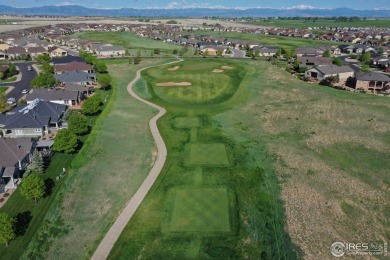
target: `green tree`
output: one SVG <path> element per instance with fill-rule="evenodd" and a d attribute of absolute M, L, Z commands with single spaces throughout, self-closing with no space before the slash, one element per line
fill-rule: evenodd
<path fill-rule="evenodd" d="M 5 75 L 3 72 L 0 72 L 0 79 L 3 79 Z"/>
<path fill-rule="evenodd" d="M 14 64 L 15 63 L 9 63 L 8 67 L 8 71 L 7 71 L 5 76 L 6 78 L 11 77 L 18 74 L 16 67 Z"/>
<path fill-rule="evenodd" d="M 42 62 L 41 69 L 42 73 L 45 74 L 53 74 L 54 72 L 54 67 L 49 64 L 50 63 L 45 62 L 43 64 Z"/>
<path fill-rule="evenodd" d="M 365 64 L 369 64 L 371 60 L 371 54 L 369 52 L 365 52 L 359 57 L 359 61 Z"/>
<path fill-rule="evenodd" d="M 331 52 L 328 50 L 324 51 L 324 52 L 322 56 L 325 57 L 329 57 L 330 59 L 331 55 Z"/>
<path fill-rule="evenodd" d="M 37 172 L 39 174 L 43 174 L 44 172 L 45 167 L 42 155 L 36 149 L 33 154 L 33 161 L 32 165 L 35 172 Z"/>
<path fill-rule="evenodd" d="M 38 63 L 42 64 L 44 63 L 48 63 L 50 60 L 51 59 L 49 55 L 47 54 L 40 54 L 42 55 L 38 55 L 35 59 Z"/>
<path fill-rule="evenodd" d="M 130 56 L 130 52 L 128 48 L 126 48 L 125 51 L 125 56 Z"/>
<path fill-rule="evenodd" d="M 110 75 L 108 74 L 98 74 L 97 78 L 97 82 L 100 84 L 103 89 L 104 89 L 108 88 L 111 84 L 112 79 Z"/>
<path fill-rule="evenodd" d="M 44 196 L 45 192 L 45 186 L 44 181 L 35 173 L 33 173 L 24 178 L 21 184 L 20 191 L 21 195 L 27 199 L 33 199 L 36 204 L 38 200 Z"/>
<path fill-rule="evenodd" d="M 107 73 L 107 65 L 102 61 L 97 61 L 94 66 L 94 69 L 99 73 Z"/>
<path fill-rule="evenodd" d="M 156 55 L 160 54 L 160 49 L 159 48 L 155 48 L 153 52 L 155 53 L 153 54 L 158 54 Z"/>
<path fill-rule="evenodd" d="M 70 154 L 76 152 L 76 150 L 78 146 L 78 140 L 77 135 L 73 133 L 70 129 L 61 129 L 63 130 L 59 130 L 55 138 L 55 141 L 53 146 L 53 150 Z"/>
<path fill-rule="evenodd" d="M 100 98 L 96 96 L 93 96 L 84 101 L 82 108 L 82 112 L 87 115 L 92 115 L 97 114 L 100 110 L 101 100 Z"/>
<path fill-rule="evenodd" d="M 68 120 L 69 124 L 69 130 L 75 134 L 78 135 L 82 135 L 88 133 L 89 129 L 89 127 L 87 117 L 81 114 L 77 114 L 75 113 L 71 115 Z"/>
<path fill-rule="evenodd" d="M 282 49 L 280 48 L 279 47 L 275 54 L 277 57 L 281 57 L 282 55 Z"/>
<path fill-rule="evenodd" d="M 49 87 L 55 86 L 57 82 L 53 75 L 54 74 L 41 73 L 30 82 L 30 86 L 34 88 Z"/>
<path fill-rule="evenodd" d="M 176 49 L 175 48 L 172 52 L 173 56 L 174 55 L 178 54 L 178 50 Z"/>
<path fill-rule="evenodd" d="M 339 58 L 333 57 L 332 59 L 332 63 L 337 66 L 342 66 L 342 63 L 340 59 Z"/>
<path fill-rule="evenodd" d="M 223 52 L 221 51 L 223 50 L 218 49 L 217 52 L 217 56 L 221 57 Z"/>
<path fill-rule="evenodd" d="M 4 243 L 7 247 L 8 246 L 10 241 L 15 238 L 16 238 L 16 235 L 14 230 L 14 226 L 15 220 L 12 218 L 6 213 L 0 213 L 0 243 Z"/>

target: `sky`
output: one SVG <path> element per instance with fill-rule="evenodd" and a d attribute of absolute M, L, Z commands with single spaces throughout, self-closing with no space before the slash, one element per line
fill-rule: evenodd
<path fill-rule="evenodd" d="M 307 8 L 332 8 L 347 7 L 355 9 L 390 9 L 390 0 L 307 0 L 246 0 L 242 1 L 232 0 L 199 0 L 195 1 L 185 0 L 113 0 L 109 1 L 105 0 L 28 0 L 30 1 L 22 0 L 0 0 L 0 5 L 7 5 L 15 7 L 34 7 L 48 5 L 79 5 L 92 8 L 120 8 L 124 7 L 131 8 L 177 8 L 200 7 L 216 8 L 216 7 L 239 8 L 267 7 L 274 8 L 289 8 L 296 7 L 304 9 Z"/>

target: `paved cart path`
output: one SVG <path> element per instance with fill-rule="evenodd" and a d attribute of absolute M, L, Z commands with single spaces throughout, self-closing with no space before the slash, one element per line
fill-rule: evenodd
<path fill-rule="evenodd" d="M 94 253 L 91 259 L 94 260 L 102 260 L 107 258 L 112 248 L 127 224 L 134 214 L 140 205 L 160 173 L 164 165 L 167 154 L 167 149 L 157 126 L 157 120 L 163 116 L 166 112 L 165 109 L 138 96 L 133 90 L 133 85 L 141 78 L 141 71 L 153 67 L 167 65 L 183 61 L 180 60 L 172 62 L 159 65 L 146 67 L 137 71 L 136 73 L 136 77 L 128 84 L 127 89 L 131 96 L 144 103 L 155 108 L 160 112 L 149 121 L 149 125 L 151 132 L 156 144 L 158 153 L 157 158 L 149 174 L 116 220 L 103 239 Z"/>

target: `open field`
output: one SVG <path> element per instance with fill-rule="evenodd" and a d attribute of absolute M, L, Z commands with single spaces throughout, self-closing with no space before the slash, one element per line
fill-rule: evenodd
<path fill-rule="evenodd" d="M 238 89 L 233 96 L 213 105 L 172 104 L 158 97 L 153 93 L 151 100 L 167 108 L 168 113 L 159 124 L 169 150 L 166 166 L 142 205 L 124 231 L 110 254 L 110 259 L 157 258 L 250 258 L 260 256 L 273 259 L 298 254 L 308 259 L 329 257 L 329 246 L 335 241 L 386 241 L 390 239 L 389 206 L 387 200 L 389 196 L 390 120 L 388 113 L 390 107 L 388 98 L 342 91 L 299 81 L 284 71 L 276 68 L 263 61 L 239 61 L 245 73 Z M 176 199 L 175 190 L 214 188 L 226 187 L 233 192 L 236 203 L 229 213 L 231 231 L 226 234 L 207 232 L 197 234 L 187 231 L 168 233 L 169 225 Z M 233 166 L 221 168 L 211 166 L 203 167 L 188 167 L 184 162 L 188 154 L 184 152 L 187 146 L 201 143 L 223 143 L 230 148 L 235 161 Z M 203 213 L 188 208 L 186 219 L 197 225 Z M 144 82 L 143 87 L 149 85 L 147 93 L 153 92 L 153 85 Z M 285 212 L 281 207 L 280 197 L 283 201 Z M 293 245 L 284 231 L 290 235 Z M 178 222 L 183 229 L 187 226 Z"/>
<path fill-rule="evenodd" d="M 142 61 L 140 65 L 129 65 L 123 61 L 107 61 L 110 74 L 116 79 L 113 95 L 109 100 L 106 109 L 97 120 L 94 128 L 88 139 L 72 164 L 72 170 L 64 183 L 63 188 L 45 217 L 45 223 L 38 231 L 24 254 L 24 258 L 69 259 L 80 259 L 89 257 L 125 205 L 138 188 L 150 170 L 155 152 L 154 144 L 147 123 L 149 118 L 153 116 L 155 111 L 130 97 L 126 89 L 128 83 L 135 75 L 135 71 L 143 67 L 159 62 L 168 62 L 160 60 L 152 60 L 150 61 Z M 50 223 L 62 220 L 53 230 Z"/>
<path fill-rule="evenodd" d="M 166 108 L 168 113 L 159 121 L 159 127 L 168 149 L 168 156 L 164 169 L 138 210 L 121 235 L 110 254 L 109 259 L 200 259 L 204 258 L 229 259 L 255 258 L 260 256 L 276 259 L 286 257 L 295 258 L 294 248 L 283 228 L 283 211 L 278 195 L 279 191 L 277 181 L 262 143 L 255 143 L 256 149 L 249 157 L 243 145 L 250 140 L 243 142 L 233 136 L 228 136 L 215 120 L 217 114 L 231 109 L 245 100 L 248 94 L 248 86 L 258 81 L 254 76 L 256 71 L 255 67 L 247 65 L 247 61 L 230 61 L 218 60 L 205 60 L 187 61 L 180 63 L 180 69 L 173 73 L 167 73 L 168 66 L 148 69 L 143 74 L 143 85 L 148 90 L 136 89 L 144 97 L 146 92 L 151 93 L 150 100 Z M 190 98 L 175 94 L 182 92 L 179 88 L 173 88 L 176 92 L 157 94 L 153 82 L 155 78 L 166 77 L 170 82 L 174 79 L 198 74 L 213 81 L 214 74 L 211 68 L 220 68 L 228 65 L 233 68 L 226 72 L 224 81 L 220 81 L 220 87 L 231 93 L 212 101 L 207 95 L 198 100 L 197 92 L 192 94 L 192 98 L 200 102 L 195 103 L 183 102 Z M 176 98 L 174 102 L 167 101 L 168 94 Z M 203 92 L 208 85 L 201 85 L 198 91 Z M 229 85 L 236 81 L 235 86 L 231 91 Z"/>
<path fill-rule="evenodd" d="M 217 68 L 221 68 L 224 64 L 219 61 L 205 60 L 199 60 L 196 62 L 189 62 L 181 63 L 179 70 L 172 71 L 162 70 L 158 68 L 153 68 L 142 73 L 143 77 L 151 87 L 151 91 L 161 98 L 171 103 L 180 104 L 188 103 L 189 104 L 206 104 L 212 102 L 218 102 L 218 100 L 224 100 L 228 97 L 234 94 L 240 82 L 243 75 L 241 67 L 237 65 L 228 70 L 223 73 L 212 73 L 213 70 Z M 157 86 L 161 82 L 190 82 L 192 86 L 162 88 Z"/>
<path fill-rule="evenodd" d="M 334 42 L 315 40 L 298 38 L 285 37 L 281 36 L 269 35 L 253 34 L 249 34 L 234 32 L 227 32 L 207 31 L 203 31 L 202 34 L 212 35 L 222 37 L 245 40 L 256 42 L 262 45 L 268 45 L 288 48 L 293 49 L 303 47 L 323 45 L 338 45 Z"/>
<path fill-rule="evenodd" d="M 49 195 L 42 199 L 36 204 L 31 200 L 26 200 L 20 193 L 20 189 L 17 189 L 12 195 L 4 206 L 0 209 L 0 213 L 4 212 L 8 213 L 11 217 L 18 217 L 18 237 L 10 243 L 9 247 L 5 247 L 4 244 L 0 244 L 0 251 L 1 259 L 4 260 L 18 259 L 23 253 L 23 249 L 25 249 L 38 229 L 39 229 L 43 222 L 46 213 L 52 204 L 57 193 L 60 189 L 63 183 L 63 180 L 55 181 L 55 179 L 60 173 L 64 167 L 69 170 L 70 163 L 71 163 L 75 156 L 57 153 L 52 158 L 50 165 L 42 176 L 48 188 L 47 190 Z M 55 225 L 61 225 L 62 220 L 60 218 L 55 222 L 46 223 L 52 227 L 54 232 L 56 232 Z"/>
<path fill-rule="evenodd" d="M 141 37 L 137 35 L 132 32 L 85 32 L 81 33 L 77 33 L 73 36 L 83 39 L 87 39 L 115 45 L 123 46 L 129 49 L 131 54 L 134 55 L 136 54 L 138 50 L 142 50 L 141 55 L 144 56 L 149 56 L 151 51 L 157 48 L 161 50 L 162 52 L 172 54 L 173 49 L 179 50 L 183 47 L 177 45 L 154 40 L 145 37 Z M 191 47 L 187 52 L 193 54 L 194 51 Z"/>

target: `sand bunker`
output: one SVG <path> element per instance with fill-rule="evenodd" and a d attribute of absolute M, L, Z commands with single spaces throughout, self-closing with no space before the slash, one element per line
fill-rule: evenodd
<path fill-rule="evenodd" d="M 218 69 L 214 69 L 213 72 L 218 73 L 220 73 L 224 71 L 225 70 Z"/>
<path fill-rule="evenodd" d="M 227 66 L 223 66 L 220 68 L 225 69 L 233 69 L 233 67 Z"/>
<path fill-rule="evenodd" d="M 176 66 L 172 68 L 167 69 L 170 71 L 175 71 L 179 69 L 180 67 L 181 66 Z"/>
<path fill-rule="evenodd" d="M 163 86 L 161 87 L 168 86 L 190 86 L 193 84 L 190 82 L 163 82 L 161 83 L 156 83 L 156 86 Z"/>

